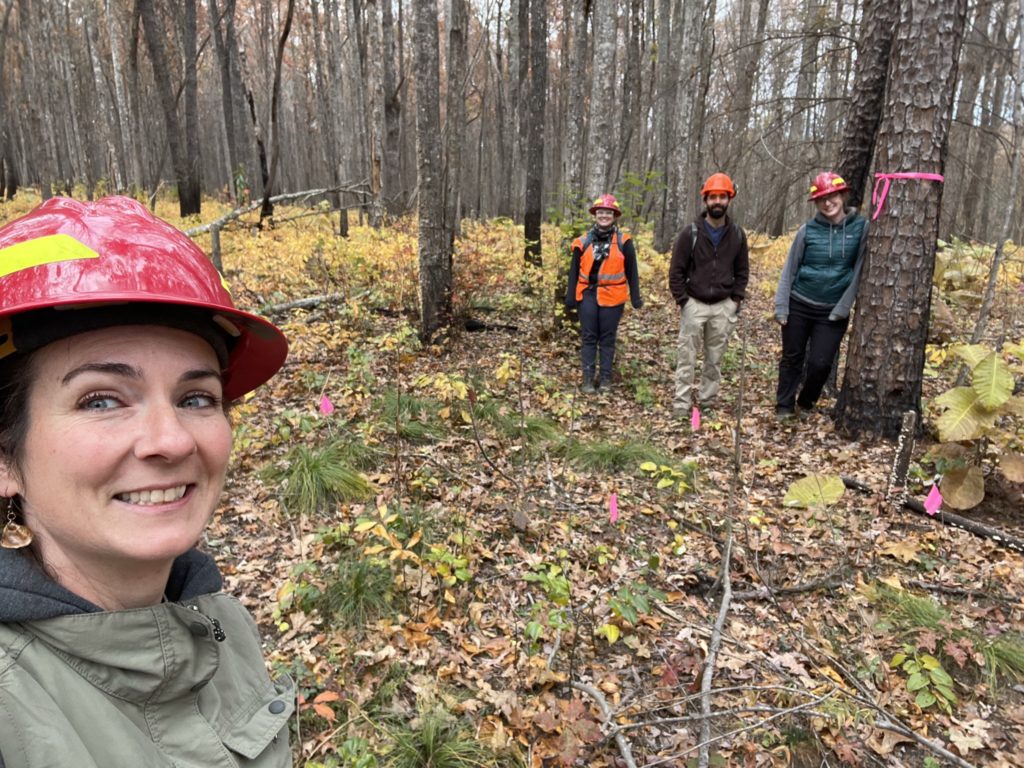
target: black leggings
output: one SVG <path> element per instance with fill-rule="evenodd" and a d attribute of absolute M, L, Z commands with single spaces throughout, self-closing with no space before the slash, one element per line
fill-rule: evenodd
<path fill-rule="evenodd" d="M 827 318 L 831 309 L 815 307 L 794 298 L 790 302 L 790 310 L 787 323 L 782 329 L 782 356 L 780 362 L 776 404 L 778 408 L 792 410 L 796 404 L 805 410 L 812 408 L 817 401 L 827 380 L 849 322 L 848 318 L 831 321 Z M 806 375 L 801 386 L 801 378 L 804 374 L 805 357 L 806 361 Z"/>

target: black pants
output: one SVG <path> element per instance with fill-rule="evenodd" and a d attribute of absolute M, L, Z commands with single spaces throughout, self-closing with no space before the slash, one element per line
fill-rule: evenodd
<path fill-rule="evenodd" d="M 593 380 L 598 347 L 600 350 L 600 380 L 606 382 L 611 381 L 612 375 L 618 325 L 624 312 L 624 305 L 605 307 L 598 305 L 594 291 L 586 291 L 579 307 L 579 315 L 581 326 L 581 361 L 584 380 Z"/>
<path fill-rule="evenodd" d="M 817 401 L 827 380 L 848 324 L 848 318 L 832 321 L 828 319 L 830 309 L 814 307 L 797 299 L 791 299 L 787 324 L 782 329 L 782 357 L 780 361 L 776 404 L 778 408 L 793 410 L 795 404 L 804 409 L 812 408 Z M 806 361 L 806 374 L 801 386 L 801 379 L 804 375 L 805 357 Z"/>

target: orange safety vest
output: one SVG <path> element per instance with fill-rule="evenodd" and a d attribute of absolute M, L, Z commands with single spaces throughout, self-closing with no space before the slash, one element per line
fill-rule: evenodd
<path fill-rule="evenodd" d="M 601 264 L 597 278 L 597 302 L 599 306 L 611 307 L 624 304 L 629 299 L 629 289 L 625 273 L 624 258 L 620 246 L 631 239 L 629 234 L 617 230 L 612 238 L 608 255 Z M 574 239 L 572 248 L 581 250 L 579 273 L 576 289 L 576 302 L 582 301 L 584 291 L 589 287 L 593 260 L 593 241 L 588 235 Z"/>

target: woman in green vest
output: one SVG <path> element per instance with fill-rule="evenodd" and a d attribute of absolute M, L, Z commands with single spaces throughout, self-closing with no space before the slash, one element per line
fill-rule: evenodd
<path fill-rule="evenodd" d="M 221 575 L 211 557 L 195 548 L 221 496 L 233 437 L 227 406 L 269 379 L 284 363 L 288 342 L 268 321 L 236 309 L 218 272 L 192 241 L 129 198 L 108 198 L 91 204 L 55 198 L 0 229 L 0 692 L 0 764 L 3 768 L 179 766 L 283 768 L 292 764 L 286 723 L 294 707 L 294 686 L 288 678 L 270 681 L 254 621 L 237 600 L 221 593 Z"/>
<path fill-rule="evenodd" d="M 850 187 L 837 173 L 824 172 L 817 175 L 810 188 L 809 202 L 813 202 L 817 210 L 815 216 L 798 230 L 780 276 L 775 299 L 775 318 L 782 327 L 782 345 L 776 401 L 776 416 L 781 419 L 791 418 L 798 412 L 811 413 L 827 380 L 849 322 L 849 313 L 855 300 L 867 237 L 867 222 L 855 209 L 846 207 Z"/>

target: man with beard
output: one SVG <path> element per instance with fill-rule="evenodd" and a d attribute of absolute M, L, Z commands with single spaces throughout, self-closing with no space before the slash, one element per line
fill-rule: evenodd
<path fill-rule="evenodd" d="M 724 173 L 715 173 L 708 178 L 701 189 L 705 210 L 695 221 L 681 231 L 674 244 L 669 272 L 669 288 L 681 311 L 673 405 L 673 413 L 680 418 L 689 418 L 693 397 L 692 393 L 698 348 L 702 343 L 704 357 L 698 401 L 706 411 L 713 406 L 720 387 L 720 365 L 730 336 L 735 326 L 749 277 L 748 247 L 745 232 L 726 215 L 730 202 L 736 193 L 731 179 Z"/>

